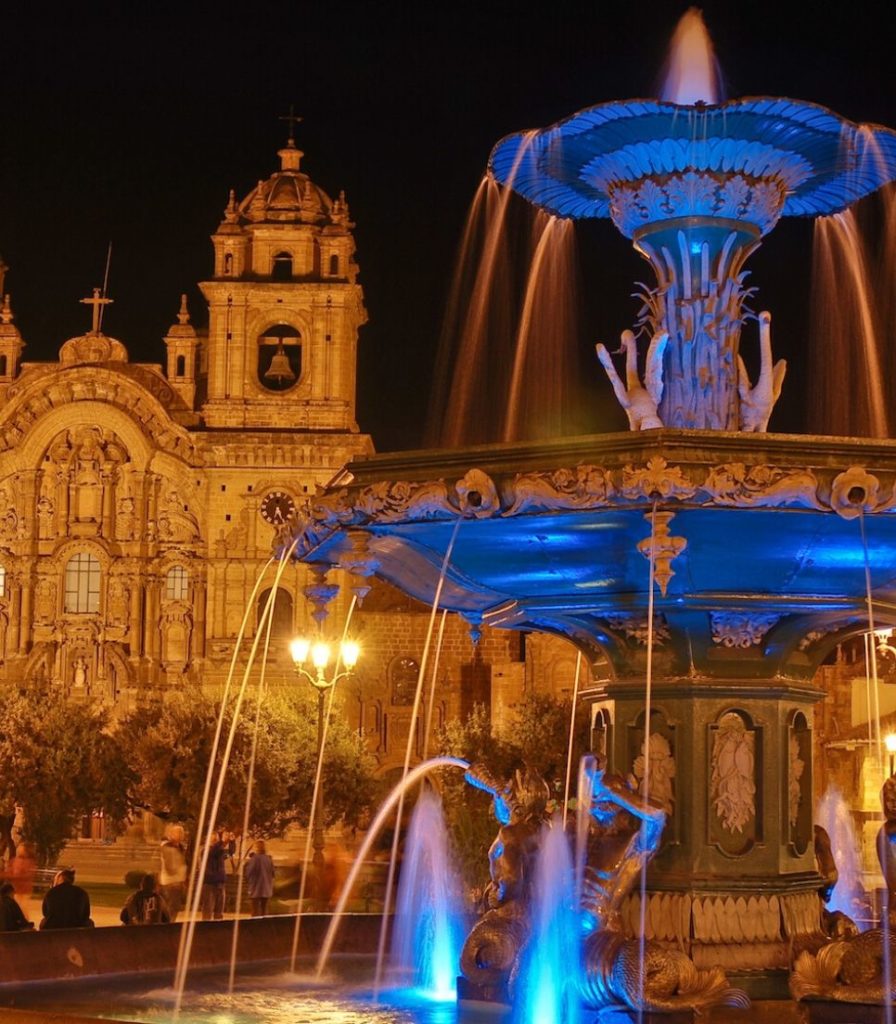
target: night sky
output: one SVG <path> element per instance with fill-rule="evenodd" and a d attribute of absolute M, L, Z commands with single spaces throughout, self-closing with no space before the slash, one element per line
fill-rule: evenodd
<path fill-rule="evenodd" d="M 102 281 L 107 245 L 114 244 L 105 331 L 126 343 L 133 361 L 163 361 L 163 336 L 186 290 L 196 323 L 206 322 L 196 282 L 210 274 L 212 234 L 232 186 L 240 196 L 275 170 L 286 128 L 276 119 L 293 103 L 305 119 L 296 132 L 306 171 L 332 196 L 344 187 L 350 202 L 370 322 L 361 332 L 358 418 L 380 450 L 413 447 L 422 441 L 434 358 L 448 283 L 464 218 L 493 143 L 509 132 L 547 124 L 600 101 L 654 94 L 669 38 L 685 3 L 544 3 L 533 16 L 517 5 L 481 0 L 480 4 L 284 2 L 276 5 L 70 5 L 59 14 L 45 5 L 12 4 L 0 24 L 0 252 L 12 269 L 6 280 L 29 360 L 54 358 L 62 341 L 88 328 L 90 312 L 77 301 Z M 852 119 L 896 126 L 895 40 L 886 4 L 767 4 L 719 0 L 702 5 L 730 95 L 782 94 L 823 103 Z M 774 349 L 792 363 L 772 429 L 802 428 L 806 372 L 797 364 L 807 339 L 811 224 L 783 221 L 751 262 L 758 306 L 774 311 Z M 590 430 L 624 428 L 591 352 L 598 337 L 612 342 L 635 316 L 631 282 L 645 279 L 646 267 L 607 221 L 579 230 L 584 288 L 583 363 L 596 379 Z"/>

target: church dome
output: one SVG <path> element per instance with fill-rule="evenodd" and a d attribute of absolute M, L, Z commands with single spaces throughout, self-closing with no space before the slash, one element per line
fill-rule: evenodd
<path fill-rule="evenodd" d="M 309 176 L 299 170 L 302 153 L 290 138 L 286 147 L 280 150 L 281 169 L 265 181 L 259 181 L 257 185 L 240 203 L 238 208 L 240 216 L 251 223 L 278 222 L 300 222 L 318 224 L 329 221 L 333 203 L 329 196 L 310 180 Z"/>

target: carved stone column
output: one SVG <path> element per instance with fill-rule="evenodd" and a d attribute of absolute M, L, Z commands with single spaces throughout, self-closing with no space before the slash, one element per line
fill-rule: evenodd
<path fill-rule="evenodd" d="M 69 507 L 69 469 L 61 469 L 57 472 L 56 481 L 56 503 L 57 509 L 56 524 L 58 536 L 65 537 L 68 533 Z"/>
<path fill-rule="evenodd" d="M 13 654 L 24 651 L 24 638 L 22 634 L 22 618 L 21 611 L 23 590 L 20 578 L 17 573 L 11 580 L 10 593 L 10 625 L 7 635 L 7 654 Z"/>
<path fill-rule="evenodd" d="M 147 657 L 154 662 L 159 660 L 160 640 L 159 607 L 159 581 L 155 574 L 146 576 L 145 593 L 145 610 L 144 651 Z"/>
<path fill-rule="evenodd" d="M 32 637 L 32 609 L 34 578 L 23 577 L 20 583 L 21 605 L 21 613 L 19 637 L 19 649 L 21 653 L 28 653 L 31 647 Z"/>
<path fill-rule="evenodd" d="M 113 538 L 114 520 L 114 492 L 113 473 L 109 471 L 103 471 L 101 478 L 103 491 L 102 498 L 102 518 L 100 530 L 101 536 L 107 539 Z"/>
<path fill-rule="evenodd" d="M 141 626 L 141 614 L 143 581 L 141 575 L 135 574 L 131 581 L 129 634 L 130 644 L 130 655 L 135 658 L 141 656 L 143 652 L 143 638 Z"/>

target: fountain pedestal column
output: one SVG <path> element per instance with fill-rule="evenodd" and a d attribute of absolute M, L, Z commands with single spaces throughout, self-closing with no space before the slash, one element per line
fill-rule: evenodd
<path fill-rule="evenodd" d="M 622 681 L 602 686 L 593 695 L 593 747 L 606 753 L 610 771 L 631 778 L 643 794 L 662 804 L 668 815 L 660 849 L 649 865 L 647 884 L 646 937 L 684 949 L 698 967 L 721 966 L 727 973 L 780 971 L 789 968 L 793 949 L 813 944 L 821 934 L 819 886 L 813 848 L 811 739 L 812 705 L 824 695 L 817 690 L 772 679 L 750 682 L 709 678 L 659 682 L 653 688 L 649 728 L 645 728 L 645 692 L 643 681 Z M 639 897 L 629 897 L 625 930 L 634 938 L 640 926 Z"/>

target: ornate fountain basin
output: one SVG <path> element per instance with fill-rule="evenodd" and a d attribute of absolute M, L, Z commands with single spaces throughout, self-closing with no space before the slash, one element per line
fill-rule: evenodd
<path fill-rule="evenodd" d="M 812 683 L 817 665 L 837 641 L 868 628 L 866 552 L 875 627 L 896 625 L 896 442 L 658 430 L 530 444 L 382 455 L 349 466 L 315 502 L 300 537 L 301 558 L 318 566 L 340 565 L 360 595 L 374 573 L 424 601 L 432 601 L 452 537 L 441 606 L 466 615 L 475 633 L 483 624 L 569 636 L 601 666 L 584 695 L 592 707 L 592 748 L 607 756 L 612 771 L 637 777 L 649 737 L 652 793 L 664 792 L 667 821 L 662 847 L 649 867 L 649 937 L 688 952 L 699 968 L 720 966 L 731 974 L 745 968 L 782 981 L 793 951 L 823 942 L 812 830 L 812 707 L 824 695 Z M 651 713 L 646 717 L 651 547 L 655 570 Z M 640 917 L 633 907 L 625 925 L 634 934 Z"/>
<path fill-rule="evenodd" d="M 535 444 L 384 455 L 351 465 L 315 503 L 302 537 L 302 559 L 353 568 L 357 578 L 373 572 L 423 601 L 432 601 L 446 549 L 455 534 L 441 605 L 463 614 L 473 623 L 556 632 L 609 659 L 616 679 L 641 678 L 646 640 L 651 523 L 656 524 L 655 632 L 663 676 L 783 677 L 809 682 L 821 657 L 843 636 L 867 628 L 864 527 L 877 626 L 896 625 L 896 443 L 831 439 L 675 431 L 646 431 Z"/>

